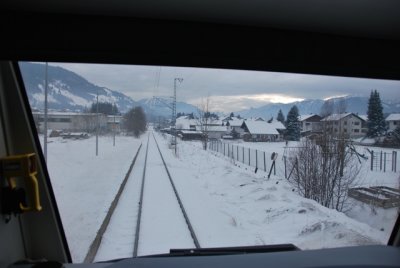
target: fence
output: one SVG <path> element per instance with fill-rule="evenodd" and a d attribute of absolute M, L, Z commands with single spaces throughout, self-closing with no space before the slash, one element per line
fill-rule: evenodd
<path fill-rule="evenodd" d="M 269 173 L 268 178 L 270 177 L 272 170 L 274 173 L 276 175 L 275 161 L 277 157 L 277 153 L 273 153 L 270 157 L 270 155 L 264 151 L 259 150 L 222 142 L 223 141 L 210 141 L 209 145 L 209 149 L 216 152 L 221 154 L 234 160 L 255 168 L 255 173 L 259 169 Z"/>
<path fill-rule="evenodd" d="M 369 150 L 370 154 L 370 167 L 371 171 L 381 171 L 385 172 L 390 170 L 388 170 L 389 167 L 391 172 L 397 172 L 397 151 L 387 152 L 380 151 L 376 152 L 372 150 Z"/>

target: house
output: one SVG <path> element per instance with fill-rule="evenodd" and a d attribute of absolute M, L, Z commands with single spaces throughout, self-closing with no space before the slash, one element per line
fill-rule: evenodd
<path fill-rule="evenodd" d="M 181 138 L 183 140 L 203 140 L 204 136 L 203 132 L 199 131 L 194 131 L 182 130 L 178 130 L 177 132 L 177 136 Z"/>
<path fill-rule="evenodd" d="M 63 112 L 58 112 L 52 111 L 47 114 L 47 129 L 58 130 L 70 131 L 77 132 L 75 131 L 81 132 L 83 131 L 88 132 L 92 132 L 96 130 L 97 126 L 103 131 L 107 130 L 108 120 L 107 116 L 103 114 L 89 113 Z M 44 131 L 44 112 L 33 112 L 33 116 L 36 123 L 37 121 L 39 131 L 42 132 Z"/>
<path fill-rule="evenodd" d="M 392 131 L 396 129 L 396 128 L 400 126 L 400 114 L 396 113 L 397 114 L 390 114 L 385 120 L 387 123 L 388 127 L 388 131 Z"/>
<path fill-rule="evenodd" d="M 244 129 L 242 128 L 241 127 L 243 123 L 244 120 L 236 117 L 227 117 L 222 120 L 223 124 L 224 125 L 228 127 L 228 132 L 231 133 L 235 133 L 236 137 L 232 137 L 235 138 L 241 138 L 244 133 Z"/>
<path fill-rule="evenodd" d="M 302 136 L 306 136 L 313 133 L 318 133 L 322 131 L 322 127 L 321 122 L 322 117 L 318 115 L 314 114 L 311 114 L 307 115 L 302 115 L 299 117 L 301 134 Z"/>
<path fill-rule="evenodd" d="M 322 119 L 321 121 L 323 129 L 335 135 L 343 134 L 348 137 L 354 138 L 361 137 L 365 135 L 367 130 L 364 126 L 366 122 L 362 118 L 357 115 L 353 113 L 344 113 L 342 114 L 333 114 Z"/>
<path fill-rule="evenodd" d="M 176 129 L 179 130 L 190 130 L 195 131 L 196 129 L 196 127 L 199 123 L 197 119 L 192 119 L 188 116 L 181 116 L 176 119 Z"/>
<path fill-rule="evenodd" d="M 280 134 L 276 128 L 276 125 L 262 121 L 245 120 L 241 126 L 244 130 L 243 139 L 245 141 L 261 142 L 274 141 L 278 141 L 280 138 Z"/>
<path fill-rule="evenodd" d="M 227 135 L 230 133 L 227 126 L 217 125 L 219 126 L 212 126 L 208 125 L 206 126 L 196 126 L 196 130 L 198 131 L 202 131 L 203 133 L 207 133 L 207 135 L 209 139 L 219 139 L 226 135 Z"/>

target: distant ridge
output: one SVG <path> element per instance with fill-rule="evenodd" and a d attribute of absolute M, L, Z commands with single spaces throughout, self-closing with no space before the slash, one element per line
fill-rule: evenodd
<path fill-rule="evenodd" d="M 48 65 L 48 97 L 49 109 L 75 111 L 82 111 L 86 108 L 90 108 L 92 103 L 96 101 L 97 92 L 99 95 L 99 101 L 104 102 L 115 103 L 121 112 L 125 112 L 130 108 L 139 104 L 129 97 L 117 91 L 95 85 L 91 83 L 81 76 L 75 73 L 60 67 L 52 66 Z M 21 62 L 20 66 L 29 101 L 32 107 L 40 110 L 44 108 L 45 68 L 44 64 Z"/>

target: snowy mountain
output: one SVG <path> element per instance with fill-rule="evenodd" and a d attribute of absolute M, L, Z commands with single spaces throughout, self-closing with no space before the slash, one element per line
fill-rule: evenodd
<path fill-rule="evenodd" d="M 271 103 L 258 108 L 252 108 L 236 112 L 235 114 L 240 114 L 241 116 L 246 118 L 251 117 L 261 117 L 268 118 L 277 116 L 279 110 L 280 108 L 285 116 L 286 116 L 292 106 L 295 105 L 298 107 L 300 114 L 319 114 L 324 101 L 317 99 L 312 100 L 307 100 L 291 103 L 286 104 L 280 103 Z M 348 96 L 350 97 L 345 97 L 347 109 L 346 111 L 362 115 L 363 114 L 367 114 L 368 102 L 369 97 Z M 384 101 L 383 99 L 382 104 L 383 108 L 383 112 L 387 114 L 390 113 L 400 112 L 400 101 Z M 334 101 L 337 101 L 341 98 L 335 98 Z"/>
<path fill-rule="evenodd" d="M 134 106 L 139 104 L 129 97 L 119 92 L 104 87 L 96 86 L 77 74 L 60 67 L 48 66 L 48 101 L 50 109 L 61 110 L 81 111 L 91 107 L 92 103 L 96 101 L 97 93 L 99 98 L 99 102 L 104 102 L 115 103 L 120 111 L 124 112 Z M 38 109 L 43 109 L 44 105 L 45 71 L 45 64 L 27 63 L 20 63 L 21 71 L 31 106 Z"/>

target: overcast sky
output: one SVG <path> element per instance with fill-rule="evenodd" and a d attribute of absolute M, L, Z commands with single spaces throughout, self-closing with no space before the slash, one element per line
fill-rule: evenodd
<path fill-rule="evenodd" d="M 99 86 L 103 86 L 123 93 L 137 100 L 154 96 L 173 96 L 174 78 L 183 78 L 183 82 L 177 85 L 177 100 L 196 105 L 209 95 L 212 105 L 212 109 L 216 111 L 236 111 L 253 107 L 258 107 L 270 102 L 281 102 L 286 103 L 306 99 L 324 99 L 337 96 L 353 95 L 362 96 L 369 96 L 372 89 L 378 89 L 383 100 L 400 100 L 400 81 L 367 79 L 312 75 L 266 72 L 195 68 L 121 65 L 83 64 L 52 63 L 53 66 L 59 66 L 74 72 L 82 76 L 90 82 Z"/>

